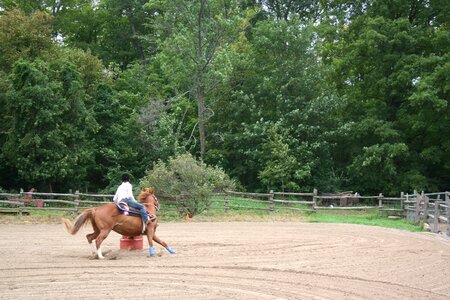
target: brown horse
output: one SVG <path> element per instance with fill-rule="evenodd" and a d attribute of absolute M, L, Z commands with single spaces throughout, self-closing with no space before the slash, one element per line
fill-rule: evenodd
<path fill-rule="evenodd" d="M 75 220 L 74 225 L 69 219 L 63 219 L 63 222 L 68 232 L 73 235 L 77 233 L 81 227 L 89 221 L 91 222 L 94 232 L 86 235 L 88 242 L 94 247 L 94 251 L 99 259 L 103 259 L 101 248 L 101 244 L 112 230 L 124 236 L 138 236 L 142 234 L 143 228 L 143 224 L 140 217 L 130 216 L 120 214 L 116 205 L 112 203 L 93 208 L 85 209 Z M 156 213 L 159 208 L 159 203 L 155 195 L 153 188 L 147 188 L 139 194 L 139 200 L 145 207 L 150 217 L 150 220 L 145 231 L 148 239 L 150 256 L 155 256 L 155 250 L 153 247 L 153 241 L 163 246 L 171 254 L 177 253 L 163 241 L 155 235 L 158 220 Z M 95 244 L 91 242 L 95 240 Z"/>

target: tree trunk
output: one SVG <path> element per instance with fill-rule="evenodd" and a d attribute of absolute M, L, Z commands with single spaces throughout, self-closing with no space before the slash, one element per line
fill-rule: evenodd
<path fill-rule="evenodd" d="M 141 63 L 144 67 L 147 66 L 145 56 L 142 45 L 137 34 L 136 28 L 133 20 L 132 17 L 128 16 L 128 20 L 129 20 L 132 31 L 132 41 L 135 49 L 141 61 Z M 144 70 L 146 70 L 145 67 Z"/>
<path fill-rule="evenodd" d="M 200 77 L 197 81 L 197 90 L 198 112 L 198 122 L 199 126 L 200 146 L 200 156 L 203 161 L 204 158 L 206 149 L 205 145 L 206 141 L 205 126 L 205 103 L 203 91 L 203 83 L 201 78 Z"/>
<path fill-rule="evenodd" d="M 196 87 L 198 110 L 199 138 L 200 136 L 200 157 L 203 161 L 205 155 L 206 149 L 205 142 L 206 144 L 205 123 L 205 107 L 204 88 L 203 75 L 204 69 L 202 55 L 203 51 L 203 36 L 202 38 L 203 22 L 205 5 L 204 0 L 201 0 L 201 4 L 199 13 L 198 18 L 197 46 L 196 52 L 197 66 L 197 74 Z"/>

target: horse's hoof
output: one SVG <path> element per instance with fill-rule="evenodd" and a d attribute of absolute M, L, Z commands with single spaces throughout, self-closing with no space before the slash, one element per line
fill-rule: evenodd
<path fill-rule="evenodd" d="M 152 247 L 149 248 L 149 253 L 151 257 L 155 256 L 155 249 Z"/>
<path fill-rule="evenodd" d="M 176 253 L 171 247 L 167 247 L 166 249 L 169 253 L 173 254 L 177 254 Z"/>

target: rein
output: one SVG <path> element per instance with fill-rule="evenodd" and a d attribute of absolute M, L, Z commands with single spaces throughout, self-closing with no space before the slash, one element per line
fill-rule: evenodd
<path fill-rule="evenodd" d="M 155 207 L 156 211 L 159 211 L 160 207 L 159 203 L 158 205 L 150 204 L 149 202 L 148 204 L 144 204 L 144 206 L 151 206 Z"/>

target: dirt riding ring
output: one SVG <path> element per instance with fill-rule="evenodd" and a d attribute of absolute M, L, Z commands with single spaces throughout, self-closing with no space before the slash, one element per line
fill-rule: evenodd
<path fill-rule="evenodd" d="M 350 224 L 329 224 L 282 222 L 182 222 L 160 224 L 158 231 L 176 247 L 178 255 L 171 255 L 162 246 L 155 247 L 156 255 L 149 258 L 146 240 L 142 251 L 126 251 L 119 248 L 120 235 L 113 231 L 103 243 L 105 260 L 94 259 L 84 235 L 92 230 L 90 226 L 80 229 L 80 235 L 69 236 L 62 225 L 4 224 L 0 226 L 0 270 L 2 277 L 0 284 L 0 299 L 132 299 L 138 297 L 152 299 L 448 299 L 450 292 L 450 240 L 442 235 L 427 233 L 414 233 L 392 229 Z"/>

